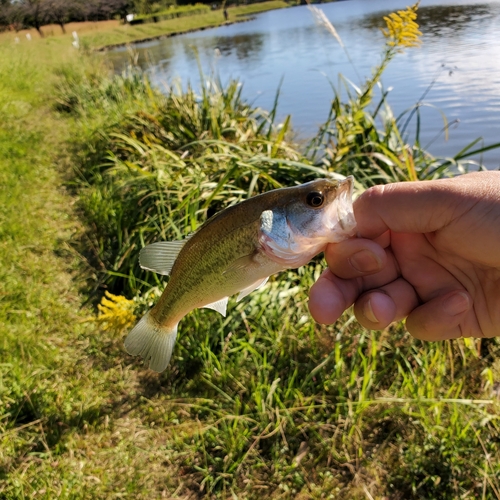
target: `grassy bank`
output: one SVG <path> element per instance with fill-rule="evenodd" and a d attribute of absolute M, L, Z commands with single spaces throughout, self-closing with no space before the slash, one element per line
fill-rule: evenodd
<path fill-rule="evenodd" d="M 419 499 L 500 498 L 497 341 L 424 343 L 411 339 L 401 324 L 380 333 L 362 330 L 348 313 L 329 329 L 312 323 L 307 310 L 307 291 L 323 267 L 320 259 L 299 270 L 284 273 L 240 303 L 230 302 L 228 318 L 208 310 L 195 311 L 182 321 L 174 358 L 167 372 L 157 375 L 123 352 L 122 342 L 128 324 L 155 301 L 164 283 L 137 268 L 138 249 L 151 240 L 178 237 L 196 228 L 212 212 L 257 192 L 302 181 L 334 171 L 355 172 L 364 186 L 374 182 L 446 175 L 447 164 L 399 141 L 394 120 L 376 128 L 368 91 L 347 104 L 334 99 L 332 114 L 306 156 L 286 140 L 287 122 L 273 129 L 273 113 L 253 108 L 241 98 L 238 83 L 164 95 L 153 90 L 144 74 L 134 71 L 124 76 L 110 76 L 98 62 L 49 39 L 33 45 L 0 45 L 1 184 L 9 189 L 0 190 L 0 329 L 0 499 L 182 498 Z M 88 300 L 97 300 L 105 289 L 124 298 L 104 301 L 99 320 Z"/>
<path fill-rule="evenodd" d="M 152 498 L 167 495 L 182 498 L 183 494 L 173 495 L 179 485 L 178 466 L 169 466 L 164 451 L 171 432 L 143 422 L 144 404 L 161 386 L 146 373 L 136 374 L 120 361 L 121 339 L 96 329 L 93 310 L 83 306 L 87 299 L 80 291 L 88 277 L 88 266 L 74 246 L 84 230 L 74 211 L 75 200 L 65 188 L 73 174 L 74 160 L 72 150 L 80 142 L 73 137 L 78 132 L 82 140 L 85 133 L 76 121 L 55 112 L 55 84 L 62 69 L 80 68 L 87 63 L 75 57 L 74 51 L 41 45 L 20 46 L 0 45 L 0 184 L 0 340 L 0 499 L 67 499 Z"/>
<path fill-rule="evenodd" d="M 29 32 L 34 42 L 49 44 L 55 43 L 70 46 L 73 39 L 71 33 L 76 30 L 79 34 L 82 45 L 94 49 L 101 49 L 108 46 L 121 45 L 138 41 L 203 29 L 220 26 L 226 23 L 221 9 L 202 14 L 133 26 L 126 24 L 122 24 L 118 21 L 109 21 L 81 23 L 71 23 L 66 26 L 67 34 L 63 34 L 59 26 L 53 25 L 42 27 L 47 39 L 41 40 L 36 30 L 24 30 L 18 33 L 8 33 L 0 34 L 0 40 L 13 43 L 15 36 L 19 37 L 22 44 L 28 43 L 25 37 Z M 282 0 L 273 0 L 265 2 L 227 8 L 229 22 L 241 20 L 246 16 L 275 9 L 284 8 L 289 5 Z"/>

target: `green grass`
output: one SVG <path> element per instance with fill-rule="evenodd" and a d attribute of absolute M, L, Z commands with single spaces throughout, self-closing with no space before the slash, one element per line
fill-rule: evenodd
<path fill-rule="evenodd" d="M 71 246 L 82 228 L 73 210 L 74 200 L 62 187 L 69 168 L 69 139 L 75 131 L 74 121 L 62 119 L 52 111 L 54 72 L 61 64 L 71 64 L 71 54 L 38 46 L 25 48 L 2 46 L 0 61 L 0 185 L 0 379 L 0 497 L 6 499 L 35 498 L 106 498 L 124 491 L 134 498 L 147 498 L 156 491 L 158 483 L 142 486 L 155 473 L 153 466 L 144 477 L 133 479 L 139 466 L 149 458 L 136 446 L 155 440 L 155 433 L 135 439 L 142 424 L 127 419 L 124 401 L 137 384 L 134 375 L 131 379 L 120 367 L 96 362 L 90 354 L 89 338 L 98 334 L 92 324 L 84 321 L 93 313 L 81 309 L 85 299 L 79 292 L 83 270 L 80 257 Z M 163 477 L 164 469 L 158 461 L 157 474 Z M 115 338 L 102 339 L 106 345 L 115 343 Z M 111 417 L 113 407 L 122 407 Z"/>
<path fill-rule="evenodd" d="M 499 433 L 497 388 L 500 378 L 497 340 L 424 343 L 411 339 L 401 324 L 380 333 L 363 330 L 348 313 L 333 328 L 314 325 L 307 311 L 307 291 L 324 267 L 319 259 L 304 268 L 274 277 L 268 285 L 237 304 L 230 302 L 227 319 L 210 310 L 195 311 L 182 321 L 172 364 L 164 374 L 154 374 L 122 351 L 123 332 L 97 327 L 94 308 L 86 305 L 94 285 L 134 298 L 138 315 L 155 301 L 163 286 L 153 275 L 140 274 L 135 262 L 139 247 L 148 241 L 185 233 L 204 220 L 210 211 L 274 186 L 298 182 L 331 170 L 355 168 L 353 157 L 361 158 L 374 170 L 363 181 L 367 186 L 377 174 L 383 181 L 409 176 L 406 161 L 389 170 L 381 155 L 397 157 L 402 144 L 390 139 L 395 123 L 374 126 L 373 110 L 367 105 L 357 114 L 356 131 L 343 155 L 329 151 L 313 161 L 288 142 L 286 124 L 279 133 L 272 128 L 273 116 L 242 101 L 237 84 L 163 96 L 154 91 L 141 73 L 110 77 L 101 65 L 53 38 L 28 46 L 0 45 L 0 185 L 0 293 L 0 499 L 210 498 L 413 499 L 500 498 Z M 427 175 L 429 165 L 442 165 L 415 146 L 409 154 L 415 174 Z M 334 100 L 332 110 L 350 125 L 349 108 Z M 322 128 L 339 142 L 331 120 Z"/>
<path fill-rule="evenodd" d="M 194 4 L 196 5 L 172 6 L 169 9 L 149 14 L 142 14 L 134 17 L 134 21 L 153 22 L 156 20 L 164 20 L 172 18 L 175 18 L 204 13 L 212 8 L 208 5 L 200 4 Z"/>

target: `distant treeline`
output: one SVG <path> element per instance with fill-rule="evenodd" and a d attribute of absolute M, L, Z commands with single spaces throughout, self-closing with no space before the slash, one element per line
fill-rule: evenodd
<path fill-rule="evenodd" d="M 64 32 L 64 25 L 70 22 L 81 21 L 93 21 L 111 19 L 118 17 L 123 18 L 134 6 L 134 2 L 127 0 L 0 0 L 0 30 L 18 30 L 26 28 L 35 28 L 43 37 L 42 26 L 48 24 L 59 24 Z"/>
<path fill-rule="evenodd" d="M 0 31 L 8 30 L 17 31 L 26 28 L 35 28 L 43 36 L 42 26 L 49 24 L 59 24 L 65 33 L 64 25 L 70 22 L 93 21 L 116 19 L 124 19 L 129 14 L 149 15 L 164 11 L 174 5 L 185 5 L 193 2 L 186 0 L 65 0 L 0 0 Z M 223 0 L 197 0 L 197 3 L 218 4 Z M 239 0 L 225 1 L 224 4 L 239 3 Z M 241 3 L 253 3 L 252 1 L 242 1 Z"/>

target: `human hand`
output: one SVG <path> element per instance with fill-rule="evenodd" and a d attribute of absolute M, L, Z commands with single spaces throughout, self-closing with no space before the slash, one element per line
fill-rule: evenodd
<path fill-rule="evenodd" d="M 463 337 L 487 337 L 500 336 L 500 172 L 478 172 L 441 180 L 398 183 L 370 188 L 359 197 L 354 206 L 359 238 L 329 245 L 324 253 L 329 267 L 311 289 L 309 306 L 312 316 L 320 323 L 329 324 L 335 322 L 346 309 L 354 303 L 354 312 L 359 322 L 368 329 L 383 329 L 393 322 L 405 318 L 408 331 L 417 338 L 425 340 L 439 340 Z"/>

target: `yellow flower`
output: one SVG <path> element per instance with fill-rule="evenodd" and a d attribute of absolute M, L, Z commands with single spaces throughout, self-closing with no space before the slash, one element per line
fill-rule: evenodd
<path fill-rule="evenodd" d="M 134 313 L 135 303 L 133 300 L 129 300 L 122 296 L 117 296 L 106 291 L 98 307 L 99 312 L 96 320 L 100 325 L 102 329 L 107 331 L 109 330 L 119 334 L 124 330 L 129 328 L 136 322 L 136 317 Z"/>
<path fill-rule="evenodd" d="M 381 29 L 387 41 L 386 43 L 389 49 L 396 49 L 400 52 L 405 47 L 415 47 L 420 45 L 421 41 L 418 37 L 422 34 L 418 29 L 418 25 L 415 21 L 417 17 L 417 11 L 419 3 L 418 2 L 405 10 L 401 10 L 384 17 L 387 26 L 387 30 Z"/>

